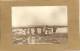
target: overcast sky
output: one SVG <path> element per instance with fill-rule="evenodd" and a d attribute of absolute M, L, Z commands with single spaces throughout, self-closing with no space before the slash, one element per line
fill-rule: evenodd
<path fill-rule="evenodd" d="M 68 19 L 67 21 L 68 18 L 67 13 L 67 6 L 14 6 L 16 7 L 12 7 L 12 26 L 15 27 L 25 26 L 30 25 L 67 25 L 68 23 L 67 24 Z"/>

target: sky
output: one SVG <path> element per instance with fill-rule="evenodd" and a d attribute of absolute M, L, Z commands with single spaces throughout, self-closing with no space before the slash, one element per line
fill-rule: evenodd
<path fill-rule="evenodd" d="M 66 19 L 68 19 L 67 12 L 67 6 L 15 6 L 11 8 L 12 14 L 12 26 L 14 27 L 18 27 L 32 25 L 67 25 L 68 24 L 68 20 Z"/>

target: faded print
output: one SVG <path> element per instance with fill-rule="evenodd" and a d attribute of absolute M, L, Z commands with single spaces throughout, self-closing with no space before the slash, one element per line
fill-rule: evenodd
<path fill-rule="evenodd" d="M 14 6 L 16 7 L 12 7 L 12 29 L 14 44 L 62 44 L 67 42 L 68 30 L 68 22 L 67 18 L 68 20 L 67 11 L 67 6 Z"/>

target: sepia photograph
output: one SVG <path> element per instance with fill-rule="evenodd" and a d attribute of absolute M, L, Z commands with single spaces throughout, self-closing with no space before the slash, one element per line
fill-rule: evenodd
<path fill-rule="evenodd" d="M 29 44 L 66 44 L 68 39 L 68 21 L 67 10 L 67 6 L 13 6 L 12 8 L 11 6 L 11 11 L 12 25 L 12 34 L 13 44 L 19 45 L 23 45 L 26 44 L 24 45 Z"/>

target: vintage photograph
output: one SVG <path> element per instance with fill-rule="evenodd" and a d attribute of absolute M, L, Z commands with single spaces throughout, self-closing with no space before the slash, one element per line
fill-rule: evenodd
<path fill-rule="evenodd" d="M 13 44 L 19 45 L 30 44 L 63 44 L 67 43 L 68 37 L 68 21 L 67 10 L 67 6 L 13 6 L 12 8 L 11 6 L 11 11 L 12 25 L 12 34 Z"/>

